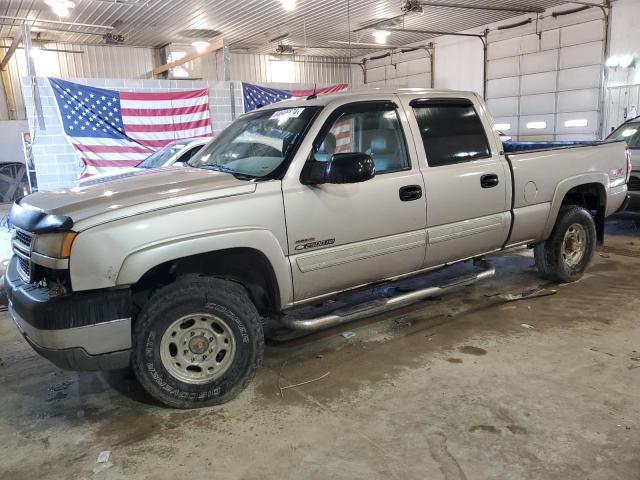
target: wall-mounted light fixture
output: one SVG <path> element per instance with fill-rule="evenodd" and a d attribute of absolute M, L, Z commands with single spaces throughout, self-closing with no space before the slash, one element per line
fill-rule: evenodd
<path fill-rule="evenodd" d="M 627 54 L 627 55 L 609 57 L 606 61 L 605 65 L 610 68 L 629 68 L 635 65 L 635 59 L 634 55 Z"/>

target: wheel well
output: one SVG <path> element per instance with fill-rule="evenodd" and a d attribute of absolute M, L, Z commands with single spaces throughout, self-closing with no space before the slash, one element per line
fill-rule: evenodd
<path fill-rule="evenodd" d="M 171 283 L 177 278 L 183 275 L 195 273 L 233 281 L 241 284 L 246 288 L 251 299 L 261 315 L 267 315 L 275 313 L 278 309 L 280 302 L 278 286 L 274 270 L 266 256 L 260 251 L 249 248 L 234 248 L 223 250 L 203 253 L 185 257 L 163 263 L 154 267 L 144 274 L 136 284 L 132 286 L 132 292 L 135 305 L 141 309 L 154 291 L 163 286 Z"/>
<path fill-rule="evenodd" d="M 563 200 L 562 205 L 574 205 L 581 206 L 590 211 L 594 218 L 596 229 L 598 243 L 602 244 L 604 240 L 604 223 L 606 207 L 606 192 L 604 186 L 599 183 L 590 183 L 576 186 L 567 192 Z"/>

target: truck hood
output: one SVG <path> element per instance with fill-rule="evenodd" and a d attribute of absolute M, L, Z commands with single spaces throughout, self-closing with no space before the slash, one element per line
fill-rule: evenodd
<path fill-rule="evenodd" d="M 43 212 L 71 218 L 75 224 L 87 219 L 100 217 L 100 221 L 107 221 L 152 210 L 177 206 L 183 204 L 231 196 L 253 193 L 256 188 L 255 183 L 236 179 L 232 174 L 194 168 L 174 167 L 159 168 L 159 169 L 128 171 L 114 177 L 83 181 L 70 188 L 36 193 L 21 199 L 20 205 L 27 208 L 34 208 Z"/>

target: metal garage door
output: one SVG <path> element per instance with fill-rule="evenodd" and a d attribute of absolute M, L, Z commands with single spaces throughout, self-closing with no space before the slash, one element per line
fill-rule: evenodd
<path fill-rule="evenodd" d="M 601 14 L 593 10 L 585 16 L 571 15 L 556 18 L 548 17 L 539 22 L 538 29 L 543 33 L 535 34 L 535 22 L 529 26 L 490 34 L 489 39 L 487 77 L 487 96 L 489 108 L 501 130 L 519 140 L 539 140 L 596 139 L 600 137 L 601 124 L 600 107 L 604 50 L 604 21 L 595 17 Z"/>
<path fill-rule="evenodd" d="M 398 53 L 379 59 L 374 59 L 367 61 L 366 66 L 367 86 L 378 87 L 416 87 L 427 88 L 431 87 L 431 59 L 425 48 L 413 51 L 404 53 Z"/>

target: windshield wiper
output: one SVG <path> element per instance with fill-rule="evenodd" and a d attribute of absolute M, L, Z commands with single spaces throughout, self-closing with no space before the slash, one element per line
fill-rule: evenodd
<path fill-rule="evenodd" d="M 232 174 L 235 178 L 243 180 L 248 180 L 260 178 L 260 177 L 238 172 L 231 168 L 221 164 L 205 164 L 196 168 L 201 168 Z"/>

